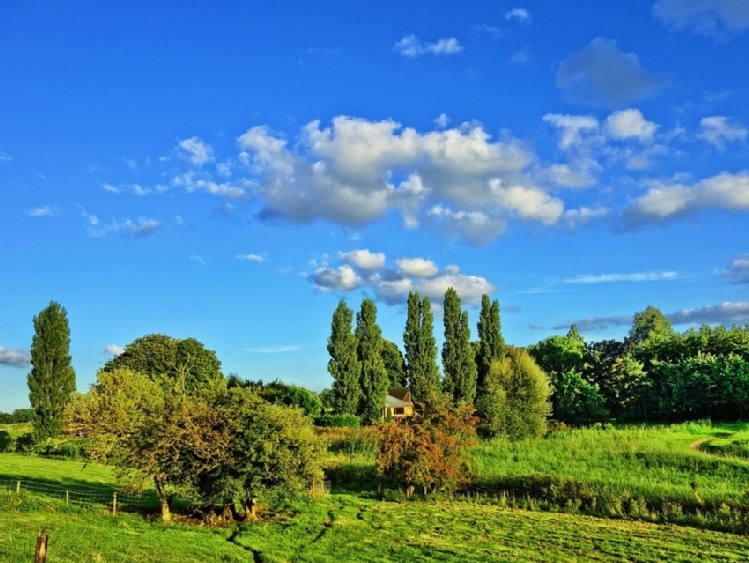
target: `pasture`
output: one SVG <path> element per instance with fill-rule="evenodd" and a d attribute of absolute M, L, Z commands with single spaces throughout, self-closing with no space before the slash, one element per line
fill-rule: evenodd
<path fill-rule="evenodd" d="M 399 491 L 378 491 L 374 481 L 374 453 L 360 430 L 326 437 L 331 451 L 328 463 L 334 486 L 328 495 L 300 500 L 281 512 L 264 514 L 260 522 L 216 528 L 202 527 L 187 517 L 165 526 L 141 507 L 125 508 L 114 517 L 108 504 L 67 504 L 57 495 L 0 487 L 0 561 L 30 560 L 38 531 L 45 525 L 50 535 L 48 562 L 203 561 L 488 561 L 742 561 L 749 550 L 749 536 L 724 530 L 743 531 L 749 473 L 747 462 L 727 446 L 744 440 L 745 425 L 731 427 L 696 424 L 664 427 L 573 430 L 555 433 L 543 440 L 523 442 L 484 441 L 471 453 L 475 479 L 470 490 L 453 498 L 434 497 L 405 501 Z M 83 486 L 111 491 L 115 478 L 108 467 L 20 454 L 0 454 L 0 481 L 41 480 L 63 486 Z"/>

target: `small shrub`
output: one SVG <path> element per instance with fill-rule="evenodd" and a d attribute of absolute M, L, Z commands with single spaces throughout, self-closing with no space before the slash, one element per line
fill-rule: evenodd
<path fill-rule="evenodd" d="M 326 414 L 315 418 L 315 425 L 325 427 L 338 427 L 359 428 L 361 425 L 361 418 L 355 415 L 345 414 L 334 415 Z"/>

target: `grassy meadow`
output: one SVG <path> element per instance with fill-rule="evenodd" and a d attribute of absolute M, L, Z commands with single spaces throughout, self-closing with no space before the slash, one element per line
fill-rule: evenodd
<path fill-rule="evenodd" d="M 749 427 L 693 424 L 661 427 L 588 429 L 556 432 L 543 440 L 511 443 L 499 440 L 482 441 L 470 456 L 475 478 L 471 489 L 453 498 L 434 497 L 405 501 L 399 491 L 378 491 L 375 481 L 374 449 L 366 431 L 328 430 L 321 435 L 328 445 L 328 473 L 332 486 L 331 494 L 301 500 L 281 513 L 266 513 L 260 522 L 216 528 L 203 527 L 186 518 L 167 526 L 141 507 L 121 510 L 115 517 L 107 504 L 68 505 L 55 494 L 0 487 L 0 561 L 30 561 L 36 536 L 43 525 L 49 530 L 49 562 L 178 561 L 488 561 L 742 561 L 749 550 L 745 513 L 749 483 L 749 463 L 740 455 Z M 111 491 L 115 479 L 110 469 L 100 465 L 3 452 L 0 456 L 0 481 L 41 480 L 64 487 L 78 485 Z"/>

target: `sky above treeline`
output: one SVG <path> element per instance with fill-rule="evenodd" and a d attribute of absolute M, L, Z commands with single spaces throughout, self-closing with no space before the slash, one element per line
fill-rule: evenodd
<path fill-rule="evenodd" d="M 319 390 L 329 386 L 326 345 L 333 310 L 341 297 L 356 311 L 365 296 L 375 299 L 384 336 L 401 346 L 408 291 L 431 297 L 436 308 L 435 333 L 441 339 L 440 303 L 447 287 L 455 287 L 469 311 L 473 336 L 482 293 L 499 300 L 504 338 L 514 345 L 529 345 L 576 324 L 587 341 L 625 337 L 634 314 L 653 304 L 666 314 L 679 332 L 701 324 L 749 324 L 749 3 L 742 0 L 388 2 L 115 2 L 75 3 L 11 0 L 0 3 L 0 368 L 0 411 L 28 407 L 26 380 L 34 316 L 54 299 L 68 310 L 73 362 L 81 392 L 95 381 L 97 368 L 136 338 L 153 333 L 196 338 L 218 353 L 224 372 L 250 379 L 281 380 Z"/>

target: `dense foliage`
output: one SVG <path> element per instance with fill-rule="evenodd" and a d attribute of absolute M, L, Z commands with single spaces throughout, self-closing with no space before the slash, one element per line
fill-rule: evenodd
<path fill-rule="evenodd" d="M 53 301 L 33 319 L 35 332 L 31 346 L 31 371 L 28 375 L 29 398 L 33 413 L 32 419 L 35 438 L 39 441 L 61 434 L 63 423 L 63 413 L 70 396 L 76 390 L 75 372 L 71 364 L 71 357 L 69 353 L 70 341 L 70 333 L 66 310 L 57 303 Z"/>

